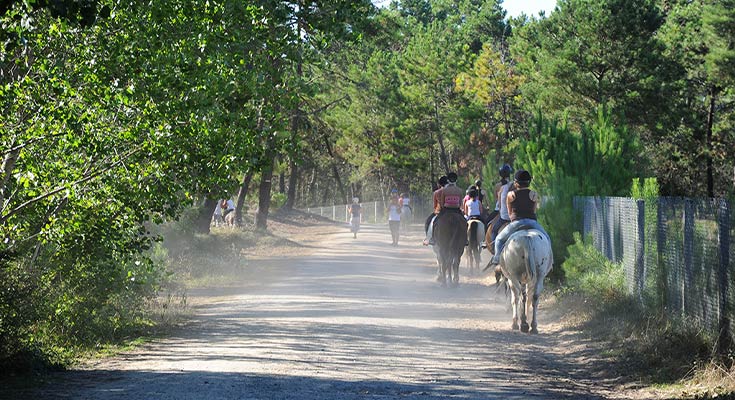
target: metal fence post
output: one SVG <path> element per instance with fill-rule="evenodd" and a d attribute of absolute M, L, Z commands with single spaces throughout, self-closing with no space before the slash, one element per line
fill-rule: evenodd
<path fill-rule="evenodd" d="M 602 199 L 602 214 L 603 222 L 602 226 L 603 232 L 602 242 L 605 256 L 610 260 L 614 262 L 614 258 L 612 242 L 612 235 L 611 231 L 614 230 L 612 218 L 613 213 L 612 210 L 612 200 L 609 196 Z"/>
<path fill-rule="evenodd" d="M 721 199 L 719 207 L 718 234 L 720 252 L 719 257 L 720 261 L 718 271 L 719 295 L 719 314 L 718 329 L 719 331 L 718 344 L 719 351 L 723 354 L 728 350 L 731 343 L 730 320 L 730 308 L 728 292 L 729 283 L 728 272 L 730 260 L 729 261 L 730 229 L 730 211 L 729 202 L 725 199 Z"/>
<path fill-rule="evenodd" d="M 643 303 L 643 293 L 645 285 L 646 274 L 645 267 L 645 201 L 641 199 L 636 201 L 637 209 L 637 236 L 638 238 L 636 246 L 635 271 L 635 276 L 639 299 L 642 305 Z"/>
<path fill-rule="evenodd" d="M 694 234 L 694 204 L 692 199 L 686 199 L 684 206 L 684 241 L 683 245 L 684 249 L 684 278 L 681 283 L 681 289 L 682 299 L 681 303 L 682 309 L 682 314 L 685 315 L 687 310 L 691 308 L 687 305 L 689 301 L 686 288 L 693 284 L 693 272 Z"/>
<path fill-rule="evenodd" d="M 660 197 L 657 200 L 657 221 L 656 225 L 657 243 L 656 257 L 658 276 L 655 278 L 659 280 L 656 285 L 659 289 L 659 297 L 660 306 L 665 307 L 667 303 L 667 298 L 669 291 L 667 278 L 669 271 L 666 271 L 666 268 L 664 256 L 664 249 L 666 242 L 666 224 L 664 210 L 664 199 Z"/>
<path fill-rule="evenodd" d="M 377 200 L 374 204 L 374 223 L 377 223 L 378 217 L 378 211 Z"/>

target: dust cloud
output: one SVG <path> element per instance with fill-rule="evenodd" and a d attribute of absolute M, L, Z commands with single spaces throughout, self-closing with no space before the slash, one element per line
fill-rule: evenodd
<path fill-rule="evenodd" d="M 64 383 L 53 389 L 70 398 L 114 399 L 182 398 L 193 399 L 242 398 L 324 399 L 393 398 L 424 399 L 454 397 L 466 399 L 513 398 L 611 398 L 615 383 L 597 356 L 601 350 L 575 333 L 562 331 L 557 320 L 552 322 L 542 306 L 539 312 L 539 336 L 510 331 L 511 321 L 503 297 L 498 298 L 490 287 L 491 277 L 470 278 L 463 263 L 459 288 L 443 288 L 435 281 L 436 265 L 432 250 L 421 246 L 420 226 L 403 235 L 397 247 L 391 246 L 391 237 L 386 225 L 364 225 L 356 240 L 345 226 L 325 223 L 317 226 L 291 225 L 280 227 L 285 235 L 272 237 L 272 243 L 257 249 L 234 249 L 243 264 L 198 289 L 187 290 L 194 313 L 193 320 L 174 334 L 115 358 L 92 362 L 64 376 Z"/>

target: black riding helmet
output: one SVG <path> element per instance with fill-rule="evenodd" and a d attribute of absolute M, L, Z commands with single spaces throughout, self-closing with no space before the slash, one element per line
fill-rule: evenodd
<path fill-rule="evenodd" d="M 515 175 L 515 179 L 514 177 L 515 182 L 520 183 L 518 184 L 527 185 L 531 183 L 532 177 L 528 171 L 524 170 L 518 170 Z"/>
<path fill-rule="evenodd" d="M 457 183 L 456 182 L 458 178 L 457 174 L 453 172 L 451 172 L 447 174 L 447 178 L 449 182 L 453 183 Z"/>
<path fill-rule="evenodd" d="M 499 170 L 499 175 L 504 178 L 509 178 L 511 175 L 513 171 L 513 168 L 508 164 L 504 164 Z"/>

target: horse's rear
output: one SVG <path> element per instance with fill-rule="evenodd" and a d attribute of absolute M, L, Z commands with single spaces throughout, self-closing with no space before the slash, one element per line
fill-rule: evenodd
<path fill-rule="evenodd" d="M 412 210 L 408 205 L 404 205 L 401 210 L 401 220 L 400 225 L 401 229 L 405 232 L 408 232 L 409 226 L 413 223 L 413 219 Z"/>
<path fill-rule="evenodd" d="M 472 275 L 479 271 L 479 266 L 481 259 L 481 247 L 482 239 L 484 236 L 484 224 L 479 220 L 469 220 L 467 224 L 467 239 L 468 247 L 467 251 L 468 255 L 467 260 L 470 273 Z"/>
<path fill-rule="evenodd" d="M 500 266 L 503 274 L 508 281 L 512 291 L 513 329 L 518 329 L 518 314 L 520 310 L 520 330 L 528 333 L 527 312 L 532 306 L 532 312 L 530 328 L 532 333 L 537 333 L 537 310 L 539 296 L 543 288 L 543 280 L 553 267 L 553 257 L 550 240 L 538 230 L 531 229 L 519 231 L 511 235 L 506 244 L 501 256 Z M 519 301 L 523 302 L 519 306 Z"/>
<path fill-rule="evenodd" d="M 462 214 L 458 212 L 448 211 L 437 218 L 437 224 L 435 232 L 436 236 L 436 242 L 439 248 L 441 264 L 441 284 L 445 285 L 448 277 L 450 282 L 455 286 L 459 284 L 459 278 L 458 274 L 460 261 L 463 254 L 467 236 L 466 235 L 467 222 Z"/>

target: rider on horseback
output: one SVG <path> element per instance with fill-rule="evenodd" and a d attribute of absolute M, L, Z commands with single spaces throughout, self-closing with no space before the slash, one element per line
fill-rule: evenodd
<path fill-rule="evenodd" d="M 510 191 L 507 196 L 507 208 L 509 212 L 510 222 L 505 229 L 502 230 L 495 240 L 495 253 L 489 265 L 497 265 L 500 261 L 500 254 L 508 238 L 515 232 L 521 229 L 536 229 L 543 233 L 550 240 L 549 235 L 537 221 L 536 211 L 540 203 L 540 198 L 537 193 L 529 188 L 532 178 L 529 172 L 524 170 L 519 170 L 515 175 L 514 190 Z"/>
<path fill-rule="evenodd" d="M 457 174 L 453 172 L 449 172 L 447 175 L 448 184 L 439 192 L 439 203 L 441 207 L 438 217 L 447 212 L 461 212 L 460 208 L 463 195 L 463 191 L 456 185 L 457 178 Z"/>
<path fill-rule="evenodd" d="M 514 169 L 510 165 L 505 164 L 499 169 L 499 174 L 501 177 L 501 181 L 496 185 L 495 189 L 496 199 L 497 197 L 496 208 L 499 213 L 498 221 L 492 226 L 492 238 L 497 238 L 500 228 L 509 223 L 510 219 L 506 200 L 508 193 L 511 189 L 512 183 L 508 181 Z"/>
<path fill-rule="evenodd" d="M 453 212 L 462 213 L 461 209 L 463 192 L 456 184 L 458 176 L 455 172 L 448 173 L 444 182 L 444 186 L 435 191 L 433 196 L 434 204 L 434 211 L 435 215 L 427 228 L 427 238 L 424 242 L 424 245 L 434 245 L 433 236 L 433 231 L 439 217 L 447 212 Z M 440 178 L 440 185 L 443 183 Z"/>
<path fill-rule="evenodd" d="M 448 181 L 446 176 L 443 176 L 438 179 L 438 187 L 433 193 L 432 199 L 433 203 L 433 213 L 429 215 L 425 223 L 425 227 L 426 237 L 423 241 L 423 246 L 434 245 L 433 234 L 433 224 L 436 217 L 441 210 L 441 206 L 439 202 L 439 193 L 447 183 Z"/>
<path fill-rule="evenodd" d="M 464 208 L 464 212 L 465 216 L 468 221 L 477 220 L 477 228 L 478 238 L 482 238 L 480 244 L 483 247 L 485 247 L 485 232 L 485 228 L 484 223 L 482 219 L 482 204 L 479 199 L 478 190 L 472 188 L 469 192 L 469 200 L 465 202 Z"/>

